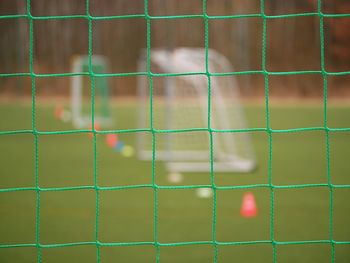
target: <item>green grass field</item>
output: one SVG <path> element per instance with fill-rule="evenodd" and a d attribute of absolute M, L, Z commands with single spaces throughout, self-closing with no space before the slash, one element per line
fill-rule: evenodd
<path fill-rule="evenodd" d="M 95 241 L 96 191 L 92 189 L 62 191 L 63 187 L 94 186 L 93 141 L 86 132 L 78 134 L 40 135 L 38 142 L 38 163 L 34 163 L 34 136 L 30 134 L 0 135 L 0 189 L 35 186 L 35 168 L 37 164 L 40 188 L 60 188 L 55 191 L 41 191 L 40 196 L 40 217 L 39 240 L 42 245 L 83 242 L 87 245 L 42 248 L 42 262 L 96 262 L 96 245 L 89 243 Z M 330 191 L 327 185 L 327 163 L 325 131 L 304 131 L 285 133 L 273 133 L 272 148 L 272 183 L 278 186 L 309 184 L 322 185 L 305 188 L 279 188 L 274 190 L 275 209 L 273 226 L 275 241 L 315 241 L 308 244 L 276 244 L 277 262 L 331 262 L 332 247 L 329 243 L 331 229 L 334 241 L 345 241 L 334 245 L 336 262 L 350 262 L 350 188 L 333 188 L 333 224 L 330 226 Z M 98 240 L 103 243 L 154 242 L 154 191 L 151 187 L 100 191 Z M 216 208 L 216 240 L 221 242 L 270 241 L 270 187 L 246 188 L 233 190 L 218 190 Z M 158 189 L 157 237 L 160 243 L 170 243 L 212 240 L 213 198 L 198 198 L 195 189 Z M 36 192 L 31 190 L 25 191 L 0 191 L 0 262 L 38 262 L 36 246 L 3 248 L 4 244 L 36 244 Z M 152 183 L 152 162 L 140 161 L 134 156 L 127 158 L 107 147 L 104 141 L 104 135 L 98 135 L 97 140 L 97 161 L 96 165 L 97 184 L 102 187 L 148 185 Z M 284 129 L 306 127 L 322 127 L 324 113 L 321 105 L 271 106 L 271 128 Z M 268 183 L 268 135 L 264 132 L 256 132 L 252 134 L 259 169 L 249 174 L 214 173 L 216 186 L 247 186 Z M 350 132 L 330 132 L 330 174 L 332 185 L 350 185 Z M 273 262 L 273 246 L 267 242 L 250 244 L 218 245 L 218 262 Z M 102 246 L 100 250 L 101 262 L 155 262 L 156 248 L 148 243 L 135 246 Z M 160 247 L 160 262 L 213 262 L 214 252 L 213 246 L 208 244 Z M 0 103 L 0 130 L 31 129 L 31 103 L 9 103 Z M 39 131 L 74 130 L 70 123 L 63 123 L 53 117 L 54 106 L 38 103 L 36 124 Z M 114 106 L 113 111 L 115 119 L 114 128 L 124 129 L 135 128 L 136 111 L 134 105 Z M 350 106 L 330 106 L 328 110 L 328 126 L 332 128 L 349 127 Z M 257 217 L 249 219 L 240 217 L 240 208 L 243 194 L 248 191 L 254 192 L 259 212 Z M 250 127 L 265 127 L 265 108 L 261 106 L 245 106 L 245 112 Z M 182 185 L 210 185 L 210 173 L 185 173 Z M 155 162 L 155 179 L 158 186 L 174 185 L 168 181 L 164 162 Z M 135 147 L 135 133 L 119 134 L 119 140 Z"/>

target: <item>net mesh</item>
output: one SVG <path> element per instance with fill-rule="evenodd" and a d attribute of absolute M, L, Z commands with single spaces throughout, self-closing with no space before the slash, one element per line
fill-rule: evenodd
<path fill-rule="evenodd" d="M 148 0 L 144 0 L 144 13 L 127 15 L 99 17 L 90 15 L 89 0 L 86 0 L 86 14 L 82 15 L 50 16 L 32 16 L 31 11 L 31 1 L 27 0 L 27 9 L 25 14 L 14 15 L 10 14 L 0 16 L 0 19 L 27 19 L 29 23 L 29 72 L 0 74 L 0 78 L 26 76 L 31 78 L 31 102 L 32 106 L 31 119 L 31 129 L 25 130 L 18 130 L 0 131 L 0 135 L 19 134 L 32 134 L 34 138 L 34 148 L 35 164 L 34 168 L 35 180 L 35 187 L 11 188 L 0 189 L 0 192 L 31 191 L 36 192 L 36 211 L 35 242 L 22 244 L 0 244 L 0 248 L 33 247 L 37 249 L 37 261 L 42 262 L 42 250 L 46 248 L 88 245 L 95 245 L 97 250 L 97 262 L 101 261 L 101 247 L 110 246 L 132 246 L 145 245 L 154 246 L 156 250 L 156 262 L 160 262 L 161 247 L 168 246 L 211 245 L 214 252 L 214 262 L 218 261 L 218 246 L 236 246 L 250 244 L 270 244 L 273 249 L 273 262 L 277 262 L 277 246 L 289 244 L 328 244 L 331 248 L 331 261 L 335 263 L 335 244 L 350 244 L 350 241 L 338 241 L 334 239 L 333 223 L 334 189 L 339 188 L 350 188 L 350 185 L 333 185 L 330 167 L 330 133 L 350 131 L 350 128 L 329 128 L 327 122 L 327 81 L 330 76 L 350 75 L 350 72 L 328 72 L 325 65 L 325 35 L 324 18 L 350 17 L 350 14 L 326 14 L 322 12 L 322 0 L 317 0 L 317 12 L 289 14 L 285 15 L 266 15 L 264 7 L 266 1 L 261 0 L 261 13 L 220 16 L 208 16 L 207 11 L 207 0 L 203 0 L 203 13 L 198 15 L 151 16 L 148 11 Z M 189 189 L 199 187 L 195 185 L 183 186 L 161 186 L 156 184 L 156 174 L 155 165 L 158 133 L 171 133 L 173 130 L 164 130 L 160 131 L 155 128 L 154 119 L 153 81 L 155 76 L 177 76 L 183 73 L 152 73 L 150 61 L 151 53 L 151 22 L 155 20 L 168 19 L 183 19 L 185 18 L 200 18 L 204 20 L 205 57 L 205 70 L 201 72 L 192 72 L 191 74 L 201 75 L 207 78 L 208 107 L 207 122 L 207 127 L 201 128 L 208 133 L 210 153 L 210 172 L 211 184 L 206 186 L 213 190 L 212 208 L 212 222 L 211 241 L 202 241 L 167 243 L 159 243 L 158 222 L 159 189 Z M 142 75 L 148 77 L 150 88 L 150 121 L 148 129 L 135 129 L 100 131 L 93 129 L 54 131 L 40 131 L 37 127 L 37 108 L 36 83 L 38 78 L 63 77 L 61 76 L 87 75 L 91 80 L 91 108 L 95 109 L 95 85 L 98 77 L 123 76 L 137 76 Z M 39 74 L 34 71 L 33 52 L 33 23 L 37 20 L 70 19 L 80 18 L 88 20 L 88 71 L 73 73 Z M 265 105 L 266 127 L 262 128 L 251 128 L 243 131 L 235 130 L 218 130 L 212 127 L 211 105 L 211 85 L 213 77 L 222 76 L 248 75 L 251 74 L 259 74 L 263 76 L 265 81 Z M 127 18 L 140 18 L 145 19 L 147 27 L 147 70 L 143 72 L 136 72 L 101 74 L 94 72 L 92 63 L 93 49 L 93 21 L 100 20 L 125 19 Z M 98 134 L 118 133 L 134 133 L 137 132 L 145 132 L 150 134 L 152 138 L 152 183 L 148 185 L 139 185 L 111 187 L 101 187 L 98 183 L 97 159 L 98 151 L 96 144 L 96 138 Z M 277 130 L 271 128 L 269 104 L 269 76 L 278 75 L 295 75 L 298 74 L 318 74 L 322 76 L 324 98 L 323 127 L 314 127 Z M 45 135 L 80 133 L 90 133 L 93 132 L 93 143 L 94 185 L 58 188 L 44 188 L 39 185 L 39 137 Z M 143 242 L 104 243 L 99 240 L 100 202 L 101 191 L 140 188 L 140 187 L 151 188 L 154 193 L 154 226 L 153 241 Z M 41 209 L 40 202 L 42 193 L 49 191 L 66 191 L 80 189 L 90 189 L 95 191 L 95 240 L 90 242 L 63 243 L 57 244 L 42 244 L 40 237 L 40 219 Z M 275 240 L 275 190 L 282 188 L 307 188 L 309 187 L 325 187 L 329 189 L 329 238 L 325 240 L 313 240 L 286 242 Z M 307 71 L 270 72 L 267 68 L 266 56 L 267 42 L 267 21 L 279 18 L 294 18 L 303 16 L 319 17 L 319 24 L 321 59 L 321 70 Z M 229 132 L 262 132 L 268 135 L 268 183 L 245 186 L 232 186 L 220 187 L 216 185 L 215 179 L 214 154 L 213 150 L 215 146 L 214 134 Z M 327 172 L 327 184 L 309 184 L 278 186 L 274 184 L 272 173 L 273 143 L 274 133 L 296 133 L 309 130 L 321 131 L 325 133 Z M 209 27 L 209 21 L 217 19 L 238 19 L 252 17 L 261 19 L 263 24 L 261 44 L 262 48 L 262 59 L 261 70 L 219 73 L 214 73 L 210 71 L 208 60 L 209 40 L 210 36 Z M 217 192 L 222 189 L 235 189 L 237 188 L 267 188 L 270 192 L 270 212 L 269 219 L 270 231 L 268 240 L 263 240 L 240 242 L 222 242 L 217 240 Z M 95 123 L 95 113 L 92 109 L 90 122 Z M 185 133 L 192 130 L 184 130 Z"/>

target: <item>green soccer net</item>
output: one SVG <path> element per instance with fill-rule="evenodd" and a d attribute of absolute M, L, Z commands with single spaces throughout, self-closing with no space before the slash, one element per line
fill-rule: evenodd
<path fill-rule="evenodd" d="M 35 194 L 35 240 L 21 243 L 14 242 L 0 243 L 0 250 L 33 249 L 35 253 L 37 262 L 45 262 L 43 255 L 48 249 L 65 249 L 92 246 L 95 252 L 93 262 L 105 262 L 101 251 L 108 248 L 137 249 L 146 246 L 155 250 L 154 262 L 161 262 L 167 249 L 189 248 L 201 246 L 211 251 L 213 256 L 207 262 L 218 262 L 223 248 L 235 249 L 244 246 L 267 245 L 271 250 L 272 262 L 278 262 L 279 254 L 283 247 L 297 245 L 305 247 L 315 245 L 324 245 L 331 251 L 327 262 L 336 262 L 338 245 L 350 246 L 350 236 L 345 240 L 338 240 L 334 234 L 334 191 L 341 189 L 350 189 L 350 185 L 345 183 L 333 183 L 331 164 L 332 145 L 330 137 L 334 134 L 345 134 L 350 132 L 350 125 L 335 128 L 329 125 L 329 79 L 337 76 L 350 77 L 350 71 L 330 71 L 326 65 L 326 19 L 350 19 L 350 13 L 337 14 L 325 13 L 322 6 L 326 0 L 317 0 L 315 11 L 285 14 L 270 15 L 265 11 L 268 0 L 260 0 L 260 8 L 259 12 L 227 15 L 211 15 L 208 11 L 209 0 L 202 0 L 200 14 L 155 15 L 150 13 L 151 0 L 143 0 L 143 11 L 131 10 L 126 14 L 99 16 L 91 12 L 91 0 L 85 0 L 83 14 L 45 15 L 33 15 L 32 10 L 33 0 L 26 0 L 26 11 L 17 15 L 10 11 L 1 12 L 0 21 L 15 20 L 24 20 L 28 22 L 28 45 L 25 51 L 28 56 L 29 64 L 28 70 L 0 72 L 0 81 L 17 77 L 30 78 L 31 96 L 30 128 L 11 128 L 0 130 L 0 136 L 14 136 L 27 135 L 33 137 L 34 163 L 33 167 L 34 185 L 30 187 L 4 187 L 0 185 L 0 194 L 9 193 L 17 194 L 28 191 Z M 323 106 L 322 122 L 320 126 L 307 126 L 284 129 L 276 129 L 271 125 L 270 78 L 277 76 L 299 76 L 302 75 L 318 75 L 322 80 Z M 268 70 L 267 49 L 269 39 L 268 22 L 278 19 L 298 19 L 302 17 L 313 17 L 319 22 L 320 64 L 317 70 L 274 71 Z M 94 211 L 93 240 L 47 243 L 42 241 L 42 199 L 44 194 L 55 192 L 66 192 L 88 190 L 94 193 Z M 328 222 L 327 227 L 328 235 L 325 239 L 279 240 L 276 236 L 276 203 L 278 199 L 276 192 L 281 189 L 303 189 L 310 192 L 314 189 L 324 189 L 328 191 L 329 207 L 326 214 Z M 315 131 L 324 134 L 325 160 L 327 182 L 279 185 L 274 180 L 273 150 L 277 136 L 296 134 Z M 132 241 L 122 242 L 101 240 L 101 196 L 108 192 L 130 192 L 136 189 L 149 189 L 153 193 L 152 210 L 152 239 L 144 241 Z M 87 185 L 56 187 L 46 187 L 41 185 L 42 175 L 39 168 L 39 161 L 43 158 L 41 150 L 43 138 L 49 139 L 55 136 L 69 134 L 92 135 L 91 163 L 81 163 L 82 166 L 91 166 L 93 177 L 93 184 Z M 159 205 L 163 197 L 160 192 L 164 190 L 174 191 L 195 190 L 200 188 L 211 189 L 210 239 L 201 240 L 186 240 L 171 242 L 163 242 L 160 238 L 159 226 L 166 217 L 161 217 Z M 235 70 L 224 72 L 210 70 L 210 46 L 212 33 L 210 23 L 214 21 L 239 21 L 250 18 L 259 19 L 262 23 L 260 43 L 253 43 L 261 49 L 261 65 L 259 69 Z M 152 46 L 155 30 L 152 24 L 165 21 L 177 21 L 183 19 L 199 19 L 203 24 L 203 65 L 194 71 L 188 71 L 182 66 L 183 71 L 170 71 L 154 72 L 152 64 L 154 50 Z M 239 241 L 223 241 L 218 238 L 218 197 L 221 192 L 246 190 L 251 191 L 262 189 L 268 190 L 268 225 L 261 226 L 268 229 L 266 238 L 257 240 Z M 36 23 L 54 20 L 71 21 L 80 19 L 87 23 L 85 44 L 88 50 L 75 61 L 74 69 L 68 72 L 38 73 L 35 58 L 35 32 Z M 262 112 L 264 123 L 263 127 L 221 127 L 216 124 L 215 107 L 218 102 L 213 100 L 216 87 L 214 83 L 217 78 L 224 77 L 234 78 L 259 75 L 264 80 L 264 106 Z M 137 134 L 142 134 L 144 143 L 147 139 L 147 154 L 151 168 L 151 182 L 142 184 L 134 183 L 127 185 L 107 185 L 99 182 L 99 174 L 103 167 L 97 165 L 101 154 L 98 138 L 116 133 L 120 138 L 128 138 Z M 94 38 L 105 37 L 96 33 L 95 22 L 125 21 L 129 19 L 139 19 L 144 21 L 146 36 L 146 47 L 143 70 L 137 71 L 126 70 L 107 72 L 107 62 L 113 64 L 112 58 L 99 57 L 95 52 Z M 204 134 L 208 151 L 206 171 L 210 178 L 209 184 L 163 185 L 157 182 L 161 147 L 166 147 L 167 138 L 186 136 L 188 142 L 199 138 L 198 133 Z M 250 176 L 247 180 L 248 184 L 223 186 L 217 184 L 219 162 L 216 155 L 218 148 L 227 146 L 226 142 L 234 138 L 242 138 L 253 133 L 257 133 L 266 135 L 267 152 L 265 153 L 267 170 L 261 172 L 267 174 L 267 182 L 255 183 Z M 185 127 L 157 126 L 157 97 L 160 88 L 166 86 L 156 81 L 162 78 L 199 79 L 205 84 L 201 91 L 205 93 L 205 118 L 201 123 L 202 127 L 194 127 L 190 124 Z M 54 78 L 72 78 L 73 82 L 72 110 L 74 126 L 58 130 L 43 130 L 38 127 L 38 83 L 43 80 Z M 108 81 L 117 78 L 131 78 L 144 78 L 149 92 L 143 106 L 146 111 L 143 126 L 121 128 L 111 125 L 110 89 L 112 85 Z M 255 158 L 249 155 L 247 167 L 246 171 L 251 171 L 255 166 Z M 130 118 L 132 110 L 127 107 L 125 119 Z M 120 39 L 126 45 L 133 46 L 132 41 Z M 2 52 L 7 53 L 7 47 L 0 44 Z M 217 145 L 219 136 L 227 139 Z M 134 159 L 140 163 L 133 163 L 143 169 L 142 162 Z M 112 200 L 124 204 L 129 200 Z M 96 129 L 96 123 L 100 123 L 102 129 Z M 0 215 L 0 225 L 5 224 Z M 257 165 L 262 161 L 258 156 Z M 240 140 L 245 151 L 245 143 Z"/>

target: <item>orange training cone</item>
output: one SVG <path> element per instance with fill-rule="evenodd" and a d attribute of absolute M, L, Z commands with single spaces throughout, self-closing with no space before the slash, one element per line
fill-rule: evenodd
<path fill-rule="evenodd" d="M 54 114 L 57 119 L 61 119 L 61 118 L 63 114 L 64 110 L 62 106 L 56 106 L 54 112 Z"/>
<path fill-rule="evenodd" d="M 243 200 L 240 212 L 241 216 L 247 218 L 251 218 L 257 216 L 258 211 L 253 193 L 249 192 L 246 192 L 243 197 Z"/>
<path fill-rule="evenodd" d="M 108 147 L 113 148 L 117 145 L 118 141 L 118 137 L 117 134 L 107 134 L 105 140 L 106 143 Z"/>

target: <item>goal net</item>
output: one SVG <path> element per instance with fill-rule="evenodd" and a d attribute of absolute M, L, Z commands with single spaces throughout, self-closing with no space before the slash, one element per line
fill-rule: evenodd
<path fill-rule="evenodd" d="M 95 122 L 102 126 L 107 126 L 111 124 L 109 97 L 109 87 L 107 78 L 99 76 L 92 79 L 89 76 L 85 77 L 81 74 L 72 77 L 71 84 L 71 101 L 72 119 L 73 125 L 77 128 L 87 128 L 91 126 L 91 115 L 93 111 L 95 115 Z M 72 73 L 79 73 L 86 72 L 90 74 L 89 60 L 89 56 L 77 56 L 73 58 L 72 69 Z M 91 58 L 91 69 L 94 74 L 100 74 L 107 73 L 108 67 L 106 58 L 98 55 L 93 55 Z M 94 109 L 91 109 L 91 101 L 94 97 Z M 94 88 L 94 93 L 92 96 L 92 85 Z M 93 85 L 90 81 L 94 81 Z"/>
<path fill-rule="evenodd" d="M 152 50 L 150 60 L 152 72 L 160 73 L 153 77 L 151 86 L 147 76 L 140 76 L 138 82 L 139 104 L 139 127 L 149 127 L 151 111 L 153 116 L 153 128 L 164 132 L 157 133 L 156 159 L 165 161 L 169 172 L 193 172 L 210 171 L 212 159 L 215 171 L 229 172 L 233 171 L 242 172 L 248 172 L 254 169 L 256 164 L 254 153 L 249 133 L 245 132 L 247 127 L 238 96 L 238 86 L 235 77 L 231 76 L 210 77 L 210 86 L 206 73 L 206 54 L 204 49 L 198 48 L 178 48 L 173 50 L 157 49 Z M 208 62 L 210 72 L 233 72 L 232 67 L 229 62 L 224 56 L 213 50 L 208 50 Z M 138 157 L 144 160 L 152 159 L 152 141 L 149 134 L 138 133 Z M 139 71 L 146 71 L 146 57 L 144 53 L 139 60 Z M 221 132 L 214 132 L 211 141 L 208 126 L 209 122 L 212 130 Z M 151 110 L 150 95 L 152 90 L 152 108 Z M 213 147 L 213 157 L 210 151 L 211 143 Z M 191 74 L 182 74 L 185 72 L 191 72 Z"/>

